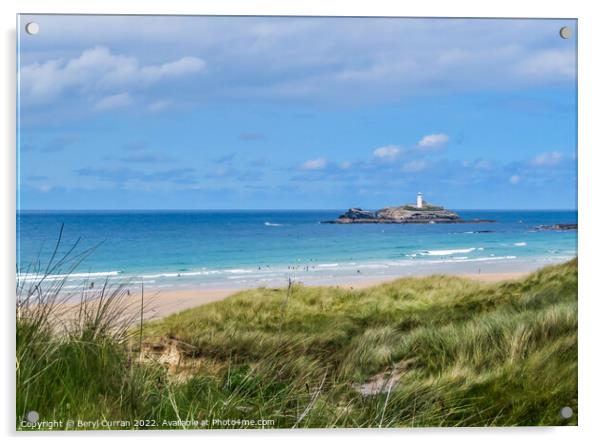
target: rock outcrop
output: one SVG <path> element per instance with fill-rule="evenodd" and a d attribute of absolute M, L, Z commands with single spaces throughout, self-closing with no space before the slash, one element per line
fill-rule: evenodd
<path fill-rule="evenodd" d="M 577 230 L 578 228 L 578 224 L 576 223 L 568 223 L 566 224 L 543 225 L 536 226 L 534 230 L 541 231 L 556 231 L 573 230 Z"/>
<path fill-rule="evenodd" d="M 346 212 L 339 217 L 339 219 L 341 218 L 352 219 L 367 219 L 367 220 L 376 218 L 375 217 L 375 213 L 370 211 L 359 209 L 361 208 L 351 208 Z"/>
<path fill-rule="evenodd" d="M 446 210 L 442 208 L 430 210 L 427 208 L 423 209 L 419 209 L 412 206 L 402 206 L 398 207 L 388 207 L 378 210 L 375 215 L 377 219 L 382 219 L 396 221 L 410 222 L 414 221 L 419 222 L 427 222 L 434 221 L 439 222 L 444 221 L 448 222 L 460 219 L 456 213 Z"/>
<path fill-rule="evenodd" d="M 425 204 L 422 208 L 412 205 L 406 205 L 395 207 L 387 207 L 374 212 L 357 208 L 352 208 L 338 217 L 336 220 L 326 221 L 322 223 L 334 224 L 373 223 L 398 224 L 443 223 L 463 223 L 494 222 L 491 220 L 462 220 L 457 213 L 447 210 L 442 207 L 429 204 Z"/>

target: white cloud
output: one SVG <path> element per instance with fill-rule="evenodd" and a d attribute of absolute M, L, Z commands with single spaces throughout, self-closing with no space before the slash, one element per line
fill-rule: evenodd
<path fill-rule="evenodd" d="M 173 61 L 156 65 L 142 65 L 135 57 L 113 54 L 108 48 L 97 46 L 83 51 L 80 55 L 67 60 L 61 59 L 53 59 L 42 62 L 37 62 L 26 65 L 20 69 L 21 93 L 25 97 L 37 100 L 50 100 L 70 89 L 86 92 L 97 90 L 105 91 L 125 85 L 142 86 L 158 82 L 165 79 L 178 77 L 203 71 L 207 65 L 202 59 L 195 57 L 186 57 Z"/>
<path fill-rule="evenodd" d="M 375 157 L 384 160 L 393 160 L 397 158 L 401 153 L 401 148 L 393 145 L 390 145 L 381 147 L 375 149 L 373 153 Z"/>
<path fill-rule="evenodd" d="M 562 49 L 564 50 L 544 50 L 534 54 L 530 57 L 526 58 L 518 64 L 516 70 L 518 74 L 531 77 L 538 79 L 551 77 L 551 76 L 570 79 L 575 77 L 575 64 L 576 58 L 573 50 Z"/>
<path fill-rule="evenodd" d="M 98 111 L 102 111 L 111 109 L 124 107 L 130 105 L 133 101 L 132 97 L 127 92 L 118 94 L 107 96 L 101 99 L 95 104 L 94 109 Z"/>
<path fill-rule="evenodd" d="M 324 158 L 319 158 L 315 159 L 309 160 L 300 165 L 303 170 L 320 170 L 325 168 L 327 164 L 327 160 Z"/>
<path fill-rule="evenodd" d="M 515 174 L 515 175 L 510 176 L 509 181 L 512 184 L 516 184 L 520 183 L 522 178 L 518 175 Z"/>
<path fill-rule="evenodd" d="M 415 160 L 405 163 L 402 167 L 402 171 L 408 173 L 417 172 L 425 170 L 428 166 L 428 162 L 425 160 Z"/>
<path fill-rule="evenodd" d="M 342 169 L 348 169 L 352 167 L 352 163 L 349 161 L 344 161 L 340 163 L 339 166 Z"/>
<path fill-rule="evenodd" d="M 441 147 L 446 144 L 449 140 L 449 136 L 445 134 L 432 134 L 424 136 L 419 142 L 418 146 L 423 149 L 427 150 L 428 149 L 437 149 Z"/>
<path fill-rule="evenodd" d="M 532 164 L 538 166 L 552 166 L 557 164 L 563 160 L 563 156 L 560 152 L 556 151 L 546 152 L 541 154 L 532 159 Z"/>
<path fill-rule="evenodd" d="M 206 64 L 203 60 L 195 57 L 184 57 L 178 60 L 160 65 L 152 65 L 141 67 L 139 71 L 140 80 L 147 82 L 155 82 L 165 78 L 181 76 L 194 73 L 201 71 L 205 68 Z"/>
<path fill-rule="evenodd" d="M 168 101 L 158 101 L 151 103 L 148 107 L 149 112 L 150 111 L 155 112 L 161 111 L 167 107 L 169 103 Z"/>
<path fill-rule="evenodd" d="M 209 93 L 220 98 L 242 97 L 279 98 L 315 101 L 370 102 L 396 101 L 409 95 L 489 90 L 503 90 L 562 83 L 566 85 L 573 79 L 576 54 L 574 45 L 558 38 L 558 23 L 553 20 L 418 19 L 267 17 L 230 17 L 218 20 L 213 17 L 138 17 L 134 28 L 130 17 L 56 16 L 44 17 L 44 47 L 22 45 L 22 60 L 26 63 L 37 59 L 44 66 L 46 60 L 53 59 L 46 68 L 50 71 L 64 69 L 66 61 L 54 58 L 58 48 L 89 48 L 101 41 L 123 54 L 138 54 L 143 41 L 153 57 L 167 48 L 174 48 L 191 57 L 201 52 L 205 60 L 219 60 L 219 68 L 207 74 L 216 80 L 211 91 L 202 90 L 197 93 L 205 99 Z M 174 59 L 142 71 L 141 63 L 131 63 L 121 55 L 119 74 L 114 76 L 115 80 L 134 72 L 155 78 L 188 69 L 186 60 L 172 65 Z M 50 88 L 32 83 L 27 88 Z M 104 63 L 118 62 L 105 57 Z"/>

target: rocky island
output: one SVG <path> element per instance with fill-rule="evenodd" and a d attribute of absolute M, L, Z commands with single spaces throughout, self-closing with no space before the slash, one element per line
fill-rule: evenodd
<path fill-rule="evenodd" d="M 492 220 L 480 219 L 464 220 L 456 213 L 446 209 L 441 206 L 431 204 L 424 201 L 421 193 L 418 193 L 416 204 L 407 204 L 395 207 L 386 207 L 376 211 L 364 210 L 360 208 L 352 208 L 334 220 L 324 221 L 321 223 L 330 224 L 363 224 L 378 223 L 391 224 L 460 223 L 482 223 L 495 222 Z"/>
<path fill-rule="evenodd" d="M 578 224 L 576 223 L 558 223 L 560 224 L 548 225 L 539 225 L 535 227 L 536 232 L 537 231 L 556 231 L 577 230 L 578 228 Z"/>

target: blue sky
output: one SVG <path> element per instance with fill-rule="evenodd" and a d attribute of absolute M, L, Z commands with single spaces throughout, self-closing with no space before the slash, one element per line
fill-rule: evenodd
<path fill-rule="evenodd" d="M 19 206 L 23 209 L 244 209 L 381 207 L 411 201 L 420 190 L 428 201 L 454 208 L 576 208 L 576 39 L 562 40 L 557 32 L 561 26 L 577 27 L 571 20 L 500 20 L 202 17 L 20 16 L 20 26 L 36 20 L 41 30 L 35 37 L 19 32 Z"/>

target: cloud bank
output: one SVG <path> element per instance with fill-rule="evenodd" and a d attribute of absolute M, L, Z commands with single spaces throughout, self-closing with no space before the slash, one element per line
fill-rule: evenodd
<path fill-rule="evenodd" d="M 133 87 L 149 86 L 158 82 L 201 72 L 206 69 L 206 62 L 198 57 L 187 56 L 176 60 L 154 65 L 150 64 L 146 65 L 140 63 L 136 57 L 115 54 L 105 47 L 96 46 L 84 50 L 77 56 L 70 59 L 57 58 L 23 65 L 19 71 L 21 92 L 25 99 L 44 101 L 52 100 L 65 92 L 89 93 L 96 91 L 105 91 L 126 86 Z"/>

